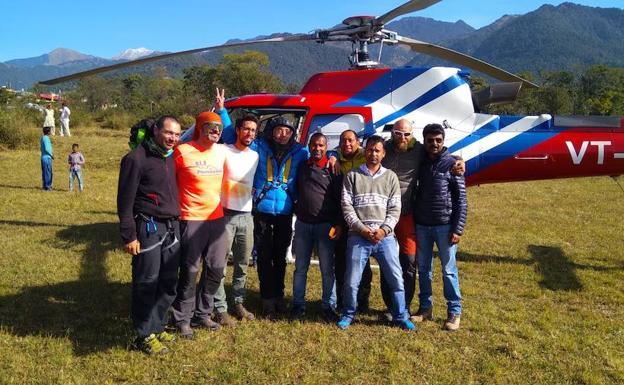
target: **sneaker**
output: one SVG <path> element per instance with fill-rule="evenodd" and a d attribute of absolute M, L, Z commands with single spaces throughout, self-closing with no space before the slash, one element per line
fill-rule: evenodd
<path fill-rule="evenodd" d="M 185 339 L 190 340 L 194 339 L 194 333 L 190 325 L 188 324 L 177 325 L 176 328 L 177 332 L 180 337 L 181 338 Z"/>
<path fill-rule="evenodd" d="M 227 312 L 216 312 L 215 317 L 215 321 L 220 325 L 224 327 L 232 327 L 236 326 L 236 322 L 232 317 L 231 318 Z"/>
<path fill-rule="evenodd" d="M 233 312 L 235 317 L 240 320 L 246 320 L 251 321 L 255 320 L 255 318 L 254 314 L 250 312 L 244 307 L 242 303 L 238 303 L 236 304 L 235 304 Z"/>
<path fill-rule="evenodd" d="M 444 324 L 443 329 L 450 331 L 457 331 L 460 327 L 460 315 L 450 313 L 452 314 L 449 314 L 447 319 Z"/>
<path fill-rule="evenodd" d="M 342 317 L 336 324 L 340 329 L 344 330 L 348 328 L 351 324 L 352 323 L 351 319 L 350 319 L 346 317 Z"/>
<path fill-rule="evenodd" d="M 323 309 L 322 312 L 323 317 L 326 322 L 331 323 L 337 322 L 340 318 L 339 316 L 333 308 L 326 308 L 328 309 Z"/>
<path fill-rule="evenodd" d="M 214 321 L 209 318 L 193 318 L 190 323 L 191 327 L 196 328 L 203 328 L 208 329 L 212 331 L 217 331 L 220 327 L 219 323 L 218 323 Z"/>
<path fill-rule="evenodd" d="M 174 342 L 176 339 L 175 335 L 166 331 L 163 331 L 157 334 L 156 333 L 156 338 L 161 342 L 165 342 L 167 343 Z"/>
<path fill-rule="evenodd" d="M 405 320 L 397 321 L 396 324 L 398 326 L 402 329 L 408 331 L 414 331 L 416 330 L 416 326 L 408 319 Z"/>
<path fill-rule="evenodd" d="M 290 313 L 290 318 L 293 320 L 301 320 L 304 318 L 305 314 L 305 308 L 301 306 L 293 306 Z"/>
<path fill-rule="evenodd" d="M 430 320 L 429 321 L 433 320 L 433 315 L 432 308 L 424 309 L 419 307 L 419 308 L 416 313 L 410 317 L 411 322 L 420 323 L 426 320 Z"/>
<path fill-rule="evenodd" d="M 143 338 L 137 338 L 134 343 L 134 347 L 139 350 L 149 355 L 162 354 L 168 353 L 169 349 L 159 341 L 155 334 L 151 334 L 147 337 Z"/>

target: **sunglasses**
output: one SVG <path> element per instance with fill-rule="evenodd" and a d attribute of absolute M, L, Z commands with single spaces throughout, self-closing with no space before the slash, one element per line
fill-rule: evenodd
<path fill-rule="evenodd" d="M 223 128 L 222 124 L 214 122 L 208 122 L 203 125 L 202 128 L 207 129 L 210 131 L 222 131 L 223 129 Z"/>
<path fill-rule="evenodd" d="M 396 130 L 392 130 L 393 134 L 399 137 L 403 137 L 406 138 L 411 136 L 411 132 L 405 132 Z"/>

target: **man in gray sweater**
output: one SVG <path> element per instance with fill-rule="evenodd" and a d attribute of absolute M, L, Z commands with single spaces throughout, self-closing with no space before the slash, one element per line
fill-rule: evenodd
<path fill-rule="evenodd" d="M 408 319 L 409 315 L 406 309 L 401 265 L 399 263 L 397 242 L 393 232 L 401 212 L 401 196 L 399 182 L 395 173 L 383 167 L 381 162 L 385 155 L 383 137 L 373 136 L 367 140 L 365 149 L 366 163 L 348 173 L 344 179 L 341 203 L 345 220 L 349 228 L 349 234 L 347 245 L 346 272 L 344 290 L 344 304 L 341 318 L 336 325 L 342 329 L 348 328 L 353 321 L 356 309 L 357 293 L 363 269 L 371 255 L 376 258 L 385 277 L 392 299 L 392 311 L 393 321 L 403 329 L 414 330 L 416 326 Z"/>

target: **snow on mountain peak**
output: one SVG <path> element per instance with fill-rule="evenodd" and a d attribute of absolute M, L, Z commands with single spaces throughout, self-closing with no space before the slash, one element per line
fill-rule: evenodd
<path fill-rule="evenodd" d="M 151 54 L 155 51 L 142 47 L 139 48 L 131 48 L 124 51 L 117 55 L 112 57 L 112 60 L 135 60 Z"/>

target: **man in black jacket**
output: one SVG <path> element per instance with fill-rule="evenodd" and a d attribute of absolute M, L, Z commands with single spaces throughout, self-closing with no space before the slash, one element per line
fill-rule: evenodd
<path fill-rule="evenodd" d="M 148 354 L 167 353 L 168 349 L 161 342 L 172 342 L 175 337 L 164 330 L 167 312 L 176 295 L 177 276 L 179 263 L 180 237 L 178 218 L 180 213 L 174 163 L 171 154 L 180 137 L 180 124 L 174 116 L 163 116 L 155 124 L 150 135 L 135 149 L 122 158 L 120 169 L 117 202 L 121 236 L 125 251 L 132 255 L 132 307 L 131 314 L 134 327 L 138 335 L 134 346 Z"/>
<path fill-rule="evenodd" d="M 433 244 L 437 245 L 442 266 L 444 295 L 447 301 L 447 319 L 444 325 L 445 330 L 457 330 L 460 324 L 461 306 L 461 298 L 456 260 L 456 251 L 466 222 L 467 210 L 467 202 L 464 177 L 451 174 L 451 169 L 456 161 L 444 146 L 444 128 L 438 124 L 428 124 L 423 131 L 424 143 L 427 156 L 423 161 L 419 174 L 419 182 L 414 211 L 415 215 L 419 277 L 419 309 L 412 319 L 417 322 L 432 318 L 432 275 Z"/>
<path fill-rule="evenodd" d="M 338 317 L 335 311 L 336 305 L 336 297 L 334 267 L 334 257 L 335 239 L 339 237 L 342 230 L 340 224 L 342 223 L 341 214 L 340 198 L 342 189 L 342 175 L 332 174 L 326 165 L 328 160 L 326 155 L 327 147 L 327 138 L 321 133 L 317 132 L 311 136 L 309 144 L 310 160 L 301 163 L 297 172 L 297 185 L 299 194 L 295 209 L 296 219 L 293 246 L 293 250 L 296 257 L 293 281 L 293 304 L 291 314 L 292 318 L 299 319 L 304 316 L 306 303 L 305 298 L 307 274 L 313 249 L 316 248 L 321 272 L 322 286 L 322 299 L 321 304 L 324 318 L 331 323 L 337 321 Z"/>

